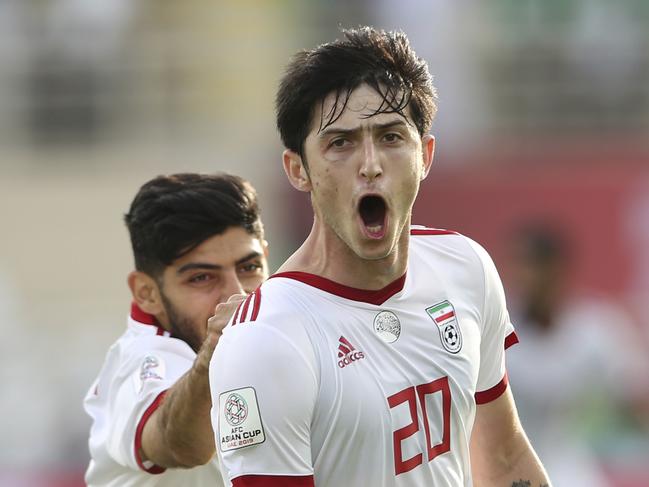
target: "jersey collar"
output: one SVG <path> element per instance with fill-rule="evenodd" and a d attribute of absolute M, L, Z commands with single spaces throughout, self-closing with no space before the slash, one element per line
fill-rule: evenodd
<path fill-rule="evenodd" d="M 275 274 L 269 277 L 274 278 L 281 277 L 296 280 L 308 285 L 337 296 L 351 300 L 376 305 L 380 305 L 402 290 L 405 284 L 406 278 L 406 273 L 380 290 L 368 290 L 351 287 L 343 285 L 318 275 L 299 271 L 290 271 Z"/>
<path fill-rule="evenodd" d="M 160 325 L 156 319 L 154 315 L 145 312 L 139 307 L 134 300 L 131 305 L 131 309 L 130 316 L 132 320 L 141 325 L 148 325 L 156 327 L 156 334 L 159 335 L 170 336 L 170 333 L 165 330 Z"/>

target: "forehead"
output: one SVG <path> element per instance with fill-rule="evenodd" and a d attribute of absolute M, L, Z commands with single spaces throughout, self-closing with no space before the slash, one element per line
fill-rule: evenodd
<path fill-rule="evenodd" d="M 225 232 L 211 237 L 207 239 L 191 251 L 174 261 L 171 267 L 180 267 L 188 263 L 197 262 L 222 266 L 232 265 L 241 259 L 253 253 L 264 254 L 262 241 L 256 236 L 248 232 L 243 227 L 230 227 Z"/>
<path fill-rule="evenodd" d="M 375 113 L 386 108 L 386 102 L 378 92 L 366 84 L 362 84 L 352 91 L 348 99 L 344 96 L 337 97 L 335 92 L 326 96 L 323 101 L 316 106 L 312 123 L 311 132 L 316 134 L 329 126 L 336 127 L 354 127 L 362 123 L 369 124 L 370 122 L 383 123 L 390 121 L 405 120 L 410 128 L 416 130 L 410 118 L 410 109 L 408 105 L 403 111 L 405 117 L 398 113 Z M 336 121 L 329 125 L 332 118 Z"/>

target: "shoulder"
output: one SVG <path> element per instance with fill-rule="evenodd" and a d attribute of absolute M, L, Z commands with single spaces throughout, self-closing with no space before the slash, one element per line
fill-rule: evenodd
<path fill-rule="evenodd" d="M 462 234 L 452 230 L 433 228 L 427 227 L 420 225 L 411 225 L 410 232 L 410 236 L 436 236 L 453 235 L 457 236 Z"/>
<path fill-rule="evenodd" d="M 216 347 L 210 363 L 210 380 L 213 390 L 225 391 L 253 384 L 259 386 L 270 378 L 277 381 L 288 380 L 293 384 L 317 383 L 318 363 L 313 345 L 303 327 L 277 320 L 258 319 L 226 327 Z"/>
<path fill-rule="evenodd" d="M 313 347 L 308 330 L 314 317 L 307 307 L 304 294 L 300 295 L 296 285 L 288 279 L 273 278 L 267 281 L 243 301 L 224 330 L 214 353 L 225 358 L 226 363 L 237 361 L 244 355 L 246 362 L 257 363 L 266 363 L 291 356 L 310 363 L 313 362 Z"/>
<path fill-rule="evenodd" d="M 142 357 L 152 353 L 156 353 L 182 360 L 194 360 L 196 354 L 187 343 L 180 339 L 167 335 L 159 335 L 140 332 L 137 328 L 133 331 L 133 327 L 129 326 L 129 330 L 120 338 L 121 344 L 120 343 L 121 354 L 124 360 L 137 360 Z"/>
<path fill-rule="evenodd" d="M 467 250 L 469 244 L 472 240 L 464 235 L 456 231 L 444 229 L 431 228 L 417 225 L 412 225 L 410 229 L 410 240 L 411 244 L 417 247 L 436 248 L 455 248 L 459 250 Z"/>
<path fill-rule="evenodd" d="M 451 230 L 431 228 L 416 225 L 412 225 L 410 232 L 411 238 L 411 248 L 417 256 L 429 258 L 439 255 L 443 258 L 445 262 L 453 262 L 478 265 L 482 265 L 484 259 L 489 257 L 485 249 L 478 243 L 472 239 L 458 232 Z"/>
<path fill-rule="evenodd" d="M 282 326 L 295 326 L 305 321 L 310 314 L 309 309 L 312 289 L 296 280 L 287 277 L 287 273 L 273 275 L 245 299 L 236 310 L 231 320 L 232 326 L 247 322 L 263 321 L 267 323 L 275 323 Z"/>
<path fill-rule="evenodd" d="M 301 356 L 310 361 L 312 345 L 307 331 L 296 313 L 273 313 L 263 318 L 235 323 L 226 327 L 216 347 L 216 353 L 223 353 L 236 355 L 245 354 L 248 361 L 271 360 L 291 355 Z"/>
<path fill-rule="evenodd" d="M 137 388 L 141 387 L 143 381 L 153 380 L 166 382 L 176 380 L 190 368 L 196 356 L 191 348 L 181 340 L 167 336 L 157 335 L 130 326 L 123 335 L 110 347 L 99 375 L 99 380 L 103 385 L 107 381 L 112 383 L 128 381 L 130 377 L 134 378 Z"/>

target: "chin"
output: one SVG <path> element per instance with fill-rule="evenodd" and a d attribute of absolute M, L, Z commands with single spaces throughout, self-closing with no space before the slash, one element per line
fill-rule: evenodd
<path fill-rule="evenodd" d="M 394 252 L 394 247 L 387 238 L 385 238 L 378 241 L 373 241 L 367 242 L 367 241 L 359 243 L 354 251 L 358 257 L 364 260 L 372 261 L 376 261 L 384 259 L 390 256 Z"/>

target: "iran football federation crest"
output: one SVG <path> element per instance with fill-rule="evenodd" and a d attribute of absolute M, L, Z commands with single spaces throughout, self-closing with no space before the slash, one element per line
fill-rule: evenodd
<path fill-rule="evenodd" d="M 447 351 L 454 354 L 459 352 L 462 347 L 462 336 L 453 305 L 447 299 L 426 309 L 426 311 L 437 325 L 439 331 L 442 344 Z"/>

